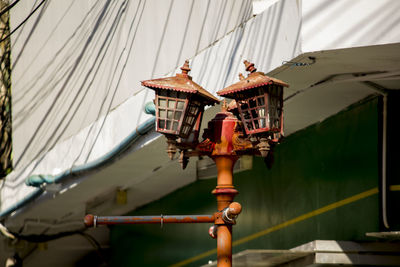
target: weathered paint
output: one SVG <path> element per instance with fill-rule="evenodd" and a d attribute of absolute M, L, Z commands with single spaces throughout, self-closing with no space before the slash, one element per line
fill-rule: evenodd
<path fill-rule="evenodd" d="M 211 123 L 212 125 L 210 132 L 212 135 L 213 133 L 212 140 L 215 144 L 214 148 L 212 152 L 212 156 L 219 156 L 223 155 L 232 156 L 234 153 L 233 143 L 233 139 L 234 131 L 238 122 L 238 118 L 234 117 L 232 113 L 224 111 L 218 113 L 214 119 L 209 123 L 209 129 Z"/>
<path fill-rule="evenodd" d="M 105 225 L 128 224 L 156 224 L 179 223 L 214 223 L 214 215 L 171 215 L 149 216 L 99 216 L 87 215 L 85 218 L 85 225 L 89 227 L 99 225 Z"/>

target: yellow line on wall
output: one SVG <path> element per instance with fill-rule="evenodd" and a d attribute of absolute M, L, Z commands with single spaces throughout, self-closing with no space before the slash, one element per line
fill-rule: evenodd
<path fill-rule="evenodd" d="M 400 185 L 391 185 L 389 188 L 390 191 L 400 191 Z"/>
<path fill-rule="evenodd" d="M 302 221 L 321 214 L 326 212 L 357 201 L 376 194 L 379 192 L 378 187 L 371 189 L 347 198 L 312 211 L 304 214 L 282 223 L 245 237 L 233 242 L 231 246 L 236 246 L 250 241 L 273 232 Z M 214 254 L 217 252 L 217 249 L 213 249 L 193 257 L 177 263 L 170 266 L 171 267 L 178 267 L 183 266 L 201 259 Z M 394 191 L 392 187 L 391 185 L 390 190 Z M 400 185 L 398 185 L 398 190 L 400 190 Z"/>
<path fill-rule="evenodd" d="M 282 223 L 266 229 L 233 242 L 233 246 L 239 245 L 257 238 L 296 223 L 318 215 L 337 208 L 351 203 L 367 197 L 379 193 L 378 188 L 374 188 L 372 189 L 353 196 L 331 204 L 327 205 L 323 207 L 307 213 Z"/>
<path fill-rule="evenodd" d="M 214 254 L 217 253 L 217 249 L 214 249 L 207 251 L 203 253 L 193 257 L 177 263 L 175 264 L 169 266 L 171 267 L 178 267 L 183 266 L 201 259 Z"/>

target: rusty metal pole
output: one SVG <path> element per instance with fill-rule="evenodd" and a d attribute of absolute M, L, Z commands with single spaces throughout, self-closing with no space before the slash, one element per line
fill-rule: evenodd
<path fill-rule="evenodd" d="M 227 156 L 218 156 L 213 158 L 216 164 L 218 172 L 217 181 L 217 186 L 212 193 L 217 197 L 217 203 L 218 211 L 222 211 L 228 207 L 232 203 L 235 196 L 238 192 L 233 185 L 233 167 L 237 159 L 238 158 Z M 217 253 L 218 267 L 225 267 L 232 266 L 232 224 L 228 224 L 224 222 L 217 222 L 218 226 L 217 233 Z"/>
<path fill-rule="evenodd" d="M 238 120 L 234 117 L 232 113 L 228 112 L 226 103 L 224 102 L 222 109 L 209 124 L 209 128 L 213 131 L 209 131 L 215 144 L 211 157 L 216 163 L 218 173 L 217 176 L 217 187 L 211 192 L 216 196 L 218 211 L 221 212 L 229 207 L 238 192 L 234 187 L 233 182 L 233 168 L 235 163 L 239 157 L 234 153 L 234 142 Z M 228 267 L 232 266 L 232 223 L 229 223 L 222 219 L 217 217 L 215 223 L 218 226 L 217 231 L 217 262 L 218 267 Z"/>

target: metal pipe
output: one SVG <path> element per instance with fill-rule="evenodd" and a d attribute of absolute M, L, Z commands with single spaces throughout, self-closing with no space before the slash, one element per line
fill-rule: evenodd
<path fill-rule="evenodd" d="M 71 168 L 56 176 L 48 175 L 32 175 L 25 180 L 26 185 L 36 187 L 37 189 L 15 204 L 9 207 L 4 210 L 0 211 L 0 219 L 3 219 L 19 209 L 27 205 L 40 197 L 45 190 L 43 187 L 44 184 L 59 183 L 71 177 L 82 176 L 98 169 L 112 162 L 116 157 L 120 156 L 121 152 L 134 143 L 141 136 L 153 129 L 155 124 L 155 118 L 151 118 L 140 125 L 127 137 L 118 145 L 109 152 L 95 161 Z"/>
<path fill-rule="evenodd" d="M 171 215 L 149 216 L 97 216 L 89 214 L 85 216 L 84 221 L 85 226 L 90 227 L 95 227 L 98 225 L 105 225 L 128 224 L 157 224 L 182 223 L 214 223 L 214 215 Z"/>
<path fill-rule="evenodd" d="M 232 202 L 228 207 L 223 210 L 222 214 L 222 218 L 226 223 L 235 224 L 237 216 L 241 213 L 242 208 L 240 203 L 236 202 Z"/>
<path fill-rule="evenodd" d="M 387 168 L 386 164 L 387 150 L 387 109 L 388 89 L 380 85 L 373 82 L 368 81 L 364 81 L 363 83 L 373 89 L 377 92 L 382 95 L 383 99 L 382 130 L 382 157 L 381 155 L 382 163 L 382 181 L 381 185 L 382 189 L 382 219 L 384 227 L 388 229 L 390 226 L 388 221 L 387 210 Z"/>
<path fill-rule="evenodd" d="M 51 175 L 33 175 L 27 178 L 25 182 L 26 185 L 36 187 L 40 187 L 45 184 L 59 183 L 71 177 L 73 177 L 87 174 L 109 164 L 131 145 L 141 136 L 145 134 L 154 128 L 155 122 L 155 118 L 151 118 L 139 126 L 128 136 L 119 144 L 110 151 L 104 155 L 97 159 L 91 162 L 83 164 L 84 165 L 75 166 L 55 176 Z"/>
<path fill-rule="evenodd" d="M 386 228 L 390 228 L 388 221 L 387 210 L 387 173 L 386 164 L 387 142 L 387 94 L 383 94 L 383 111 L 382 142 L 382 211 L 383 223 Z"/>
<path fill-rule="evenodd" d="M 236 213 L 241 211 L 241 207 L 239 203 L 240 208 L 235 204 L 231 203 L 238 192 L 234 189 L 233 182 L 233 167 L 237 159 L 235 156 L 217 156 L 213 158 L 216 164 L 218 173 L 217 178 L 217 186 L 213 193 L 217 199 L 218 210 L 222 211 L 226 211 L 230 210 L 230 204 L 233 207 L 232 211 Z M 235 223 L 231 221 L 227 222 L 223 218 L 222 216 L 222 222 L 216 221 L 218 225 L 217 234 L 217 267 L 232 267 L 232 224 Z"/>
<path fill-rule="evenodd" d="M 217 235 L 217 266 L 220 267 L 232 267 L 232 225 L 220 225 L 218 226 Z"/>

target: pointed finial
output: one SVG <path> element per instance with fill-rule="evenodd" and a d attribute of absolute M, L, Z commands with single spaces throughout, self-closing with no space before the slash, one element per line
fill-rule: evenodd
<path fill-rule="evenodd" d="M 245 64 L 246 70 L 247 71 L 251 73 L 255 72 L 257 70 L 254 66 L 254 64 L 246 60 L 243 62 Z"/>
<path fill-rule="evenodd" d="M 221 109 L 222 112 L 227 112 L 228 108 L 228 106 L 225 98 L 223 101 L 223 103 Z"/>
<path fill-rule="evenodd" d="M 239 73 L 239 78 L 240 80 L 244 80 L 245 78 L 243 74 L 241 73 Z"/>
<path fill-rule="evenodd" d="M 189 60 L 185 60 L 185 62 L 183 66 L 181 67 L 182 73 L 182 74 L 186 74 L 187 75 L 190 70 L 191 70 L 189 66 Z"/>

